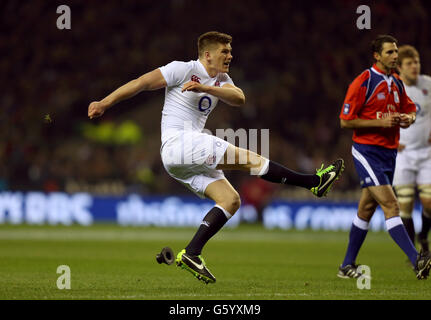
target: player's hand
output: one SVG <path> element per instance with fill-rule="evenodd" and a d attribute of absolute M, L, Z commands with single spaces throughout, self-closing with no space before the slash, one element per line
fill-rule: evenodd
<path fill-rule="evenodd" d="M 399 144 L 398 149 L 397 147 L 398 151 L 399 152 L 400 152 L 404 150 L 406 146 L 402 144 Z"/>
<path fill-rule="evenodd" d="M 401 114 L 400 115 L 400 124 L 399 124 L 401 128 L 408 128 L 413 122 L 413 118 L 412 116 L 408 114 L 403 113 Z"/>
<path fill-rule="evenodd" d="M 185 83 L 182 89 L 182 92 L 186 91 L 201 92 L 205 92 L 205 90 L 206 86 L 194 81 L 190 81 L 186 83 Z"/>
<path fill-rule="evenodd" d="M 107 108 L 106 105 L 105 105 L 99 101 L 94 101 L 96 102 L 91 102 L 88 109 L 88 117 L 91 119 L 96 118 L 102 116 Z"/>
<path fill-rule="evenodd" d="M 397 113 L 391 113 L 389 116 L 383 119 L 381 119 L 381 126 L 385 128 L 391 128 L 399 125 L 400 121 L 400 115 Z"/>

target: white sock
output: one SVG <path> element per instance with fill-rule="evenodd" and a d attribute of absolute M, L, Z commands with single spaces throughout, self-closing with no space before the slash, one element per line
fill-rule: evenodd
<path fill-rule="evenodd" d="M 397 216 L 395 216 L 386 220 L 385 223 L 388 231 L 393 228 L 399 225 L 403 225 L 403 223 L 401 217 Z"/>
<path fill-rule="evenodd" d="M 364 230 L 368 230 L 369 226 L 369 222 L 366 221 L 361 219 L 356 215 L 353 221 L 353 224 L 360 229 Z"/>

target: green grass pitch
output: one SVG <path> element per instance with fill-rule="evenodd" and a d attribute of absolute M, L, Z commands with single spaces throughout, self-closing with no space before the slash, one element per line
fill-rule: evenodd
<path fill-rule="evenodd" d="M 431 299 L 431 279 L 418 281 L 406 261 L 406 257 L 385 232 L 369 232 L 357 262 L 368 265 L 371 269 L 371 289 L 357 289 L 356 280 L 336 278 L 337 267 L 343 259 L 348 239 L 348 232 L 333 232 L 268 230 L 260 226 L 241 226 L 235 229 L 224 229 L 209 242 L 203 252 L 208 266 L 217 279 L 217 283 L 207 285 L 197 280 L 189 273 L 173 265 L 158 264 L 154 257 L 165 246 L 170 246 L 175 253 L 184 248 L 195 232 L 193 228 L 120 227 L 115 225 L 73 226 L 24 226 L 0 225 L 0 299 L 135 299 L 168 300 L 283 300 L 306 299 Z M 59 275 L 56 271 L 59 265 L 69 265 L 71 272 L 71 289 L 59 290 L 56 285 Z"/>

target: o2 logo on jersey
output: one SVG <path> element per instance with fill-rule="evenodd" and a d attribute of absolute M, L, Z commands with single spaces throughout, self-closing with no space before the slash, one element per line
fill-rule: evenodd
<path fill-rule="evenodd" d="M 415 103 L 416 107 L 416 116 L 420 116 L 421 114 L 421 106 L 417 103 Z"/>
<path fill-rule="evenodd" d="M 203 96 L 199 101 L 198 106 L 200 111 L 201 111 L 206 115 L 210 114 L 212 102 L 211 98 L 207 96 Z"/>

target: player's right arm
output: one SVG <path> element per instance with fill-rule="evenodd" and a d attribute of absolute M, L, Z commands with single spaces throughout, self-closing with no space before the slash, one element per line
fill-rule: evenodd
<path fill-rule="evenodd" d="M 166 81 L 161 72 L 159 68 L 145 74 L 138 78 L 131 81 L 120 87 L 114 91 L 106 97 L 100 101 L 91 102 L 88 109 L 88 115 L 90 119 L 96 118 L 101 116 L 106 110 L 119 102 L 132 97 L 142 91 L 146 91 L 155 90 L 166 87 L 167 85 Z"/>

